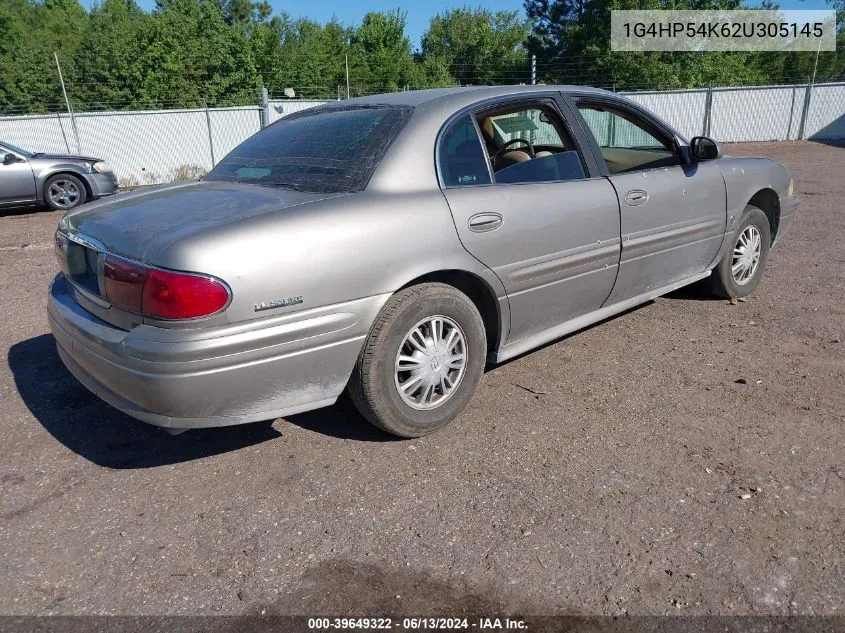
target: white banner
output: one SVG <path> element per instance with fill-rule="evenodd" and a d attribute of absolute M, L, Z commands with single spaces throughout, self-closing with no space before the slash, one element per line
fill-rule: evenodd
<path fill-rule="evenodd" d="M 835 10 L 821 10 L 611 10 L 611 50 L 627 52 L 646 51 L 813 51 L 836 51 Z"/>

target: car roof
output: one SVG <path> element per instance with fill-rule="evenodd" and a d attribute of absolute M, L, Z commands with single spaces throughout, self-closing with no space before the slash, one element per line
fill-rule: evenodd
<path fill-rule="evenodd" d="M 439 190 L 434 161 L 435 140 L 443 125 L 456 113 L 477 103 L 502 97 L 541 95 L 557 92 L 568 93 L 587 93 L 618 96 L 603 90 L 580 86 L 556 85 L 513 85 L 509 86 L 475 86 L 400 92 L 367 96 L 339 102 L 339 107 L 361 105 L 385 105 L 410 106 L 414 108 L 414 114 L 391 145 L 367 186 L 368 190 L 392 191 Z"/>
<path fill-rule="evenodd" d="M 538 92 L 590 92 L 604 94 L 613 94 L 601 89 L 582 86 L 541 84 L 541 85 L 479 86 L 466 86 L 386 93 L 354 98 L 341 103 L 348 104 L 363 104 L 408 105 L 416 108 L 420 107 L 445 105 L 447 101 L 451 107 L 460 108 L 484 99 L 505 96 L 524 94 L 528 95 Z"/>

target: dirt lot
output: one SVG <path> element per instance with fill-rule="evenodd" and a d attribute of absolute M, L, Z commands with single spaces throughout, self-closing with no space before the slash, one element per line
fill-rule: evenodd
<path fill-rule="evenodd" d="M 396 442 L 369 427 L 347 404 L 270 423 L 168 436 L 106 406 L 76 383 L 61 365 L 46 325 L 45 291 L 56 268 L 50 242 L 59 215 L 47 211 L 0 216 L 0 291 L 4 304 L 0 335 L 0 613 L 355 613 L 362 615 L 516 611 L 535 614 L 842 614 L 845 594 L 845 148 L 810 143 L 737 145 L 729 153 L 770 156 L 790 166 L 803 201 L 796 227 L 771 257 L 764 281 L 747 303 L 707 300 L 692 290 L 668 296 L 487 372 L 474 403 L 457 423 L 426 439 Z"/>

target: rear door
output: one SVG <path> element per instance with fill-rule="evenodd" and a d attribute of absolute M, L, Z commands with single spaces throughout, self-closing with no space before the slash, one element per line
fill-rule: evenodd
<path fill-rule="evenodd" d="M 25 158 L 17 153 L 0 145 L 0 205 L 5 206 L 34 202 L 36 195 L 34 178 L 31 166 Z M 13 156 L 15 160 L 5 161 L 7 155 Z"/>
<path fill-rule="evenodd" d="M 511 313 L 511 329 L 506 342 L 514 342 L 601 307 L 613 288 L 620 252 L 619 206 L 612 184 L 597 174 L 594 160 L 586 155 L 560 115 L 561 104 L 552 94 L 525 100 L 495 100 L 458 114 L 445 125 L 439 138 L 437 156 L 441 186 L 451 209 L 461 241 L 467 250 L 499 276 L 508 294 Z M 536 156 L 527 160 L 521 154 L 532 154 Z M 526 142 L 511 142 L 518 138 Z"/>
<path fill-rule="evenodd" d="M 656 119 L 619 99 L 589 96 L 576 98 L 575 103 L 583 128 L 591 133 L 594 150 L 618 196 L 621 210 L 622 251 L 618 279 L 607 304 L 619 302 L 689 278 L 707 270 L 720 250 L 727 221 L 726 190 L 722 173 L 714 162 L 688 163 L 681 151 L 675 136 Z"/>

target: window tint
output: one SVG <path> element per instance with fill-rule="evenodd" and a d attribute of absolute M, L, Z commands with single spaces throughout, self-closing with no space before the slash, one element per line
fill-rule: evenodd
<path fill-rule="evenodd" d="M 609 110 L 601 106 L 579 104 L 578 108 L 600 148 L 610 173 L 619 173 L 633 170 L 648 169 L 680 164 L 672 146 L 648 130 L 646 124 L 637 120 L 635 116 L 627 112 Z"/>
<path fill-rule="evenodd" d="M 34 156 L 34 154 L 28 151 L 21 148 L 15 146 L 9 143 L 5 143 L 2 145 L 0 145 L 0 150 L 4 153 L 8 151 L 16 152 L 21 155 L 27 158 Z"/>
<path fill-rule="evenodd" d="M 533 144 L 541 144 L 564 145 L 561 135 L 552 123 L 552 115 L 542 109 L 538 108 L 527 108 L 505 114 L 488 116 L 485 120 L 488 124 L 488 131 L 497 143 L 503 144 L 518 138 L 529 141 Z M 514 147 L 519 148 L 520 144 L 514 144 Z"/>
<path fill-rule="evenodd" d="M 535 105 L 511 105 L 480 114 L 478 118 L 480 128 L 493 169 L 495 182 L 505 184 L 551 182 L 581 179 L 585 178 L 585 170 L 579 153 L 571 141 L 555 108 L 549 103 L 540 102 Z"/>
<path fill-rule="evenodd" d="M 497 183 L 513 183 L 550 182 L 582 179 L 586 177 L 579 155 L 576 151 L 564 151 L 518 163 L 501 170 L 495 174 Z"/>
<path fill-rule="evenodd" d="M 411 108 L 394 106 L 324 106 L 307 110 L 288 116 L 251 137 L 231 152 L 206 176 L 206 180 L 240 182 L 314 192 L 335 192 L 358 191 L 365 187 L 375 167 L 391 142 L 410 117 Z"/>
<path fill-rule="evenodd" d="M 446 132 L 441 138 L 439 150 L 439 164 L 443 183 L 445 187 L 490 184 L 490 178 L 488 168 L 483 149 L 471 117 L 467 114 L 457 120 Z"/>

